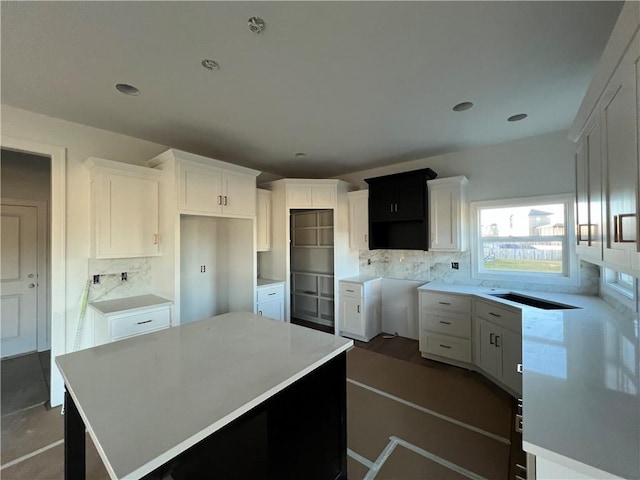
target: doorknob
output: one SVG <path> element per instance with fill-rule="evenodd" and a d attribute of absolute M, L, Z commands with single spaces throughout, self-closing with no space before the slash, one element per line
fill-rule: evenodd
<path fill-rule="evenodd" d="M 31 289 L 35 287 L 35 284 L 32 283 L 28 285 L 29 286 L 27 287 Z"/>

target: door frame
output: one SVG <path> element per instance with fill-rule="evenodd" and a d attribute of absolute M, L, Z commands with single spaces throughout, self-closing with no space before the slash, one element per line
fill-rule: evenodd
<path fill-rule="evenodd" d="M 66 149 L 62 147 L 9 136 L 3 134 L 0 140 L 0 146 L 5 149 L 49 157 L 51 161 L 51 197 L 49 223 L 50 227 L 50 243 L 49 247 L 50 269 L 49 295 L 51 299 L 50 310 L 51 338 L 51 360 L 50 403 L 52 407 L 63 404 L 64 392 L 64 381 L 55 363 L 55 357 L 66 353 Z"/>
<path fill-rule="evenodd" d="M 37 214 L 37 271 L 38 275 L 37 280 L 38 287 L 37 292 L 37 351 L 40 352 L 50 349 L 50 330 L 49 313 L 50 299 L 49 282 L 48 259 L 48 202 L 39 200 L 9 198 L 7 197 L 0 197 L 0 203 L 2 207 L 7 206 L 32 207 L 36 208 Z"/>

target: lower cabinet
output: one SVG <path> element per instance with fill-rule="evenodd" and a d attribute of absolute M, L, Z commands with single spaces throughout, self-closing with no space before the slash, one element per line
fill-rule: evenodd
<path fill-rule="evenodd" d="M 476 336 L 476 365 L 486 373 L 504 384 L 520 395 L 522 391 L 521 374 L 517 372 L 517 365 L 522 362 L 521 346 L 522 340 L 520 335 L 476 316 L 475 320 Z"/>
<path fill-rule="evenodd" d="M 257 291 L 256 308 L 256 313 L 261 316 L 281 321 L 284 321 L 284 282 L 279 282 L 277 283 L 270 283 L 263 285 L 258 285 Z"/>
<path fill-rule="evenodd" d="M 93 315 L 94 329 L 94 345 L 99 345 L 167 328 L 170 326 L 171 310 L 171 303 L 143 305 L 150 302 L 157 302 L 159 298 L 152 295 L 147 295 L 136 297 L 131 297 L 127 299 L 113 300 L 95 303 L 88 305 Z"/>
<path fill-rule="evenodd" d="M 339 318 L 341 335 L 367 342 L 377 335 L 382 332 L 381 321 L 381 279 L 354 280 L 339 280 L 340 301 Z"/>

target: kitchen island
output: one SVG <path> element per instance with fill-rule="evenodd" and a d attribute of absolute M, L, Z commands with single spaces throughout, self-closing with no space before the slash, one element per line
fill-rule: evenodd
<path fill-rule="evenodd" d="M 176 471 L 175 477 L 189 478 L 192 471 L 207 474 L 244 471 L 256 478 L 346 478 L 346 351 L 353 345 L 352 341 L 290 324 L 266 319 L 250 313 L 236 312 L 60 356 L 56 360 L 65 381 L 65 478 L 81 479 L 85 477 L 84 430 L 86 426 L 111 478 L 139 478 L 151 473 L 157 477 Z M 252 438 L 252 445 L 241 443 Z"/>

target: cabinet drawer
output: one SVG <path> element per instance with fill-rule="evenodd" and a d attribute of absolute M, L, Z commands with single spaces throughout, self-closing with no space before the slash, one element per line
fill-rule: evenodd
<path fill-rule="evenodd" d="M 269 300 L 282 299 L 284 296 L 284 285 L 273 285 L 275 286 L 262 287 L 257 290 L 257 302 L 260 302 Z"/>
<path fill-rule="evenodd" d="M 471 338 L 471 317 L 469 314 L 461 315 L 448 315 L 441 312 L 425 309 L 423 306 L 422 315 L 422 322 L 421 329 L 428 330 L 434 332 L 458 337 L 467 338 Z"/>
<path fill-rule="evenodd" d="M 517 312 L 504 307 L 495 302 L 480 300 L 475 300 L 475 313 L 476 315 L 499 325 L 517 332 L 521 332 L 521 320 L 522 316 L 520 311 Z"/>
<path fill-rule="evenodd" d="M 362 298 L 363 294 L 363 285 L 361 284 L 354 283 L 340 282 L 340 295 L 345 297 Z"/>
<path fill-rule="evenodd" d="M 466 296 L 426 292 L 420 292 L 420 302 L 422 307 L 428 307 L 429 309 L 460 313 L 471 313 L 471 299 Z"/>
<path fill-rule="evenodd" d="M 115 340 L 169 327 L 170 321 L 170 308 L 155 310 L 112 319 L 109 321 L 110 325 L 110 332 L 111 340 Z"/>
<path fill-rule="evenodd" d="M 471 362 L 471 344 L 470 340 L 441 335 L 432 334 L 421 330 L 420 335 L 420 351 L 464 362 Z"/>

